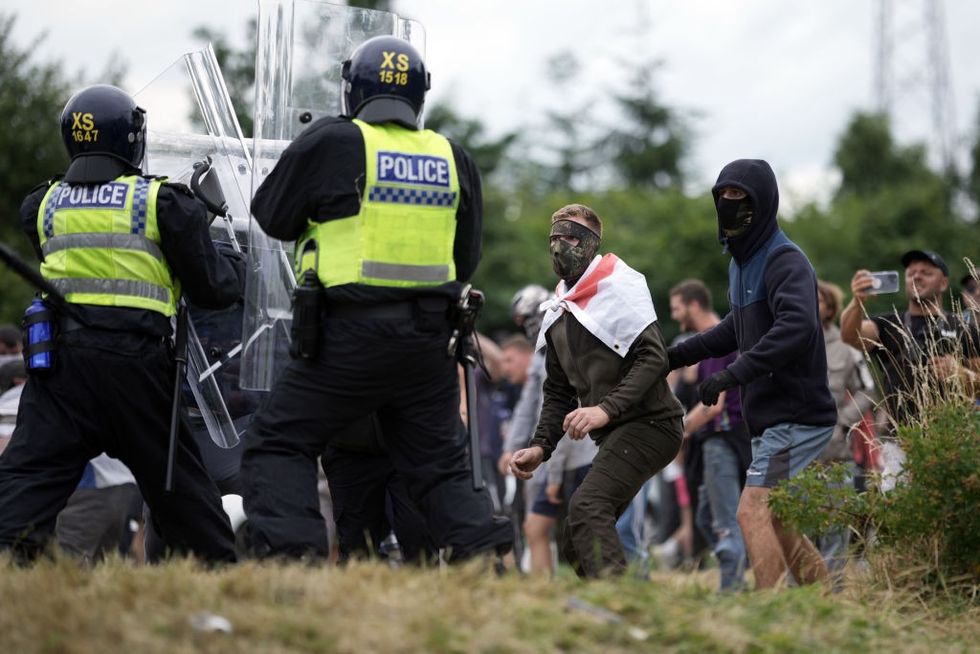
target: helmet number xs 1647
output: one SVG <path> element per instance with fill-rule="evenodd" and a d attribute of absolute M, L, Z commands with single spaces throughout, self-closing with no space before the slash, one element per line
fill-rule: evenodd
<path fill-rule="evenodd" d="M 94 119 L 92 113 L 72 112 L 72 137 L 75 142 L 91 142 L 98 141 L 98 136 L 99 130 L 94 127 Z"/>
<path fill-rule="evenodd" d="M 94 129 L 92 130 L 74 130 L 72 133 L 73 140 L 76 142 L 98 142 L 98 134 L 99 130 Z"/>

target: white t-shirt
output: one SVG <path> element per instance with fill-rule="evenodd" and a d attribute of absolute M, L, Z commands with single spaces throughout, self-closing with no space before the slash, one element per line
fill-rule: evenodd
<path fill-rule="evenodd" d="M 0 437 L 10 438 L 14 430 L 20 399 L 24 387 L 23 383 L 12 387 L 0 396 Z"/>

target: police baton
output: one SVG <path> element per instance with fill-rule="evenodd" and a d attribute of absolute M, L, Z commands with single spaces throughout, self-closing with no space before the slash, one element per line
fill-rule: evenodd
<path fill-rule="evenodd" d="M 173 477 L 176 461 L 177 442 L 180 424 L 181 389 L 187 361 L 188 319 L 186 304 L 181 300 L 178 306 L 176 320 L 175 347 L 175 357 L 176 367 L 172 405 L 170 429 L 165 482 L 165 492 L 173 492 Z"/>
<path fill-rule="evenodd" d="M 455 328 L 450 339 L 450 351 L 455 354 L 463 369 L 467 400 L 467 426 L 468 430 L 473 488 L 478 491 L 484 487 L 480 449 L 480 439 L 478 415 L 478 406 L 474 368 L 478 365 L 482 366 L 475 330 L 476 319 L 485 301 L 484 294 L 467 283 L 463 289 L 455 310 Z"/>
<path fill-rule="evenodd" d="M 473 490 L 481 490 L 484 486 L 480 445 L 480 439 L 478 415 L 478 405 L 476 393 L 475 373 L 474 369 L 475 361 L 472 354 L 466 353 L 463 358 L 464 378 L 467 396 L 467 417 L 472 475 Z M 462 348 L 471 350 L 469 340 L 465 339 Z"/>
<path fill-rule="evenodd" d="M 22 260 L 9 246 L 0 241 L 0 259 L 16 274 L 36 289 L 46 294 L 48 299 L 57 307 L 66 311 L 74 317 L 75 312 L 58 289 L 47 280 L 33 267 Z"/>
<path fill-rule="evenodd" d="M 88 324 L 74 306 L 70 304 L 56 287 L 42 276 L 36 269 L 22 260 L 9 246 L 0 241 L 0 258 L 12 271 L 37 290 L 45 294 L 44 300 L 49 302 L 66 315 L 84 325 Z"/>

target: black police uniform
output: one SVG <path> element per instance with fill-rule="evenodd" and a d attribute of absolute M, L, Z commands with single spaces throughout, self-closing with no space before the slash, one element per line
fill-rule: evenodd
<path fill-rule="evenodd" d="M 243 494 L 239 472 L 243 446 L 241 442 L 230 448 L 223 448 L 214 443 L 189 387 L 185 385 L 182 394 L 185 413 L 206 472 L 215 483 L 222 495 Z M 188 312 L 209 364 L 213 364 L 241 343 L 244 306 L 238 303 L 223 309 L 205 309 L 188 302 Z M 214 375 L 237 434 L 242 434 L 250 422 L 261 396 L 260 392 L 243 390 L 239 385 L 240 357 L 232 357 Z M 167 545 L 153 526 L 152 512 L 144 511 L 143 515 L 148 518 L 144 539 L 144 546 L 147 560 L 154 561 L 165 557 Z M 243 548 L 236 532 L 237 553 L 242 554 Z"/>
<path fill-rule="evenodd" d="M 327 535 L 320 515 L 316 490 L 316 459 L 335 432 L 377 410 L 390 459 L 424 516 L 436 546 L 450 548 L 452 558 L 463 558 L 479 551 L 508 548 L 513 540 L 508 520 L 492 518 L 492 503 L 486 490 L 473 491 L 464 443 L 459 436 L 459 393 L 456 363 L 446 352 L 450 331 L 447 312 L 478 264 L 481 244 L 482 196 L 478 170 L 464 149 L 451 145 L 461 187 L 453 254 L 458 280 L 431 288 L 393 288 L 352 284 L 325 288 L 326 305 L 318 356 L 313 361 L 292 360 L 248 430 L 242 468 L 251 540 L 258 554 L 327 555 Z M 268 235 L 286 241 L 297 240 L 308 228 L 309 220 L 324 221 L 357 215 L 366 180 L 365 145 L 359 128 L 347 118 L 325 118 L 316 121 L 288 147 L 252 200 L 252 213 Z"/>
<path fill-rule="evenodd" d="M 379 547 L 393 529 L 397 539 L 402 560 L 409 563 L 433 560 L 437 552 L 426 527 L 424 518 L 410 497 L 402 479 L 395 470 L 384 446 L 380 422 L 375 414 L 356 421 L 332 438 L 320 461 L 328 482 L 337 532 L 341 563 L 352 557 L 369 558 L 377 553 Z"/>
<path fill-rule="evenodd" d="M 234 538 L 217 489 L 205 472 L 198 450 L 186 425 L 180 430 L 173 493 L 164 492 L 175 365 L 170 344 L 171 320 L 160 313 L 148 310 L 75 304 L 81 319 L 79 323 L 62 316 L 54 369 L 43 375 L 31 375 L 24 390 L 12 440 L 0 459 L 0 546 L 28 559 L 38 554 L 48 543 L 58 514 L 81 478 L 86 462 L 103 451 L 123 461 L 133 473 L 160 533 L 174 553 L 192 553 L 207 561 L 235 561 Z M 244 275 L 243 263 L 238 255 L 218 253 L 210 238 L 205 206 L 184 186 L 164 183 L 157 195 L 157 218 L 164 257 L 188 297 L 200 306 L 218 308 L 230 305 L 240 298 Z M 33 191 L 21 206 L 22 227 L 42 259 L 36 225 L 38 210 L 47 189 L 46 183 Z M 83 179 L 88 183 L 105 182 L 109 179 Z"/>

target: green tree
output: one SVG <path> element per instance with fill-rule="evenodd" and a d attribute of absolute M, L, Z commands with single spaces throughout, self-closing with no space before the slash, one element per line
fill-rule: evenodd
<path fill-rule="evenodd" d="M 965 190 L 972 201 L 974 205 L 974 211 L 980 213 L 980 104 L 978 108 L 974 122 L 973 139 L 969 154 L 970 160 L 970 169 L 965 181 Z"/>
<path fill-rule="evenodd" d="M 0 240 L 12 246 L 28 260 L 33 261 L 35 257 L 20 227 L 19 207 L 23 199 L 34 186 L 64 171 L 68 161 L 58 128 L 61 111 L 69 95 L 70 88 L 57 63 L 38 63 L 32 60 L 33 53 L 42 51 L 43 37 L 38 37 L 25 47 L 19 48 L 14 42 L 15 16 L 0 14 L 0 115 L 6 116 L 4 129 L 0 131 L 0 206 L 5 207 L 0 224 Z M 33 292 L 25 282 L 0 266 L 0 323 L 18 322 Z"/>
<path fill-rule="evenodd" d="M 597 187 L 604 168 L 600 151 L 600 140 L 594 129 L 596 123 L 594 119 L 595 103 L 593 99 L 584 97 L 580 90 L 581 63 L 573 51 L 565 50 L 552 55 L 547 61 L 545 79 L 550 80 L 553 89 L 564 100 L 545 112 L 545 122 L 543 126 L 529 128 L 536 133 L 535 142 L 541 145 L 540 151 L 528 153 L 533 162 L 528 171 L 537 175 L 540 191 L 547 193 L 557 189 L 572 191 Z"/>
<path fill-rule="evenodd" d="M 246 22 L 246 47 L 241 50 L 235 49 L 229 42 L 224 32 L 218 31 L 206 26 L 199 26 L 192 31 L 193 37 L 204 43 L 210 42 L 223 75 L 233 106 L 244 136 L 251 137 L 253 128 L 256 40 L 257 18 L 251 17 Z"/>
<path fill-rule="evenodd" d="M 686 121 L 679 111 L 662 103 L 655 85 L 654 75 L 661 62 L 644 62 L 634 67 L 625 89 L 613 95 L 620 118 L 604 140 L 606 153 L 619 181 L 624 187 L 667 188 L 680 188 L 684 181 L 684 161 L 690 150 L 691 133 Z"/>
<path fill-rule="evenodd" d="M 488 179 L 498 168 L 518 136 L 518 132 L 509 132 L 495 139 L 487 138 L 485 125 L 478 119 L 462 117 L 448 104 L 437 104 L 426 109 L 425 114 L 425 127 L 438 132 L 452 139 L 464 147 L 473 157 L 483 177 Z"/>
<path fill-rule="evenodd" d="M 835 161 L 841 172 L 841 184 L 830 206 L 825 209 L 812 205 L 803 208 L 784 225 L 787 232 L 806 252 L 820 276 L 848 289 L 853 272 L 860 268 L 875 270 L 899 269 L 901 255 L 908 250 L 924 248 L 935 250 L 945 257 L 954 279 L 965 271 L 960 257 L 974 254 L 963 247 L 975 241 L 975 226 L 958 213 L 953 199 L 957 184 L 954 177 L 931 170 L 926 163 L 924 144 L 901 146 L 894 141 L 887 118 L 878 114 L 857 113 L 852 117 L 836 148 Z M 894 304 L 903 305 L 906 297 L 899 294 L 875 297 L 868 305 L 870 312 L 888 312 Z"/>
<path fill-rule="evenodd" d="M 924 145 L 899 146 L 893 139 L 889 118 L 885 114 L 857 112 L 851 119 L 839 141 L 834 154 L 834 162 L 841 173 L 841 182 L 838 192 L 839 196 L 851 194 L 869 194 L 888 186 L 912 182 L 917 183 L 924 179 L 937 177 L 936 173 L 930 170 L 926 162 L 926 149 Z"/>

